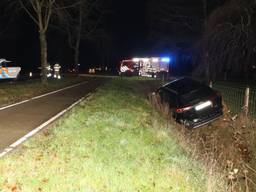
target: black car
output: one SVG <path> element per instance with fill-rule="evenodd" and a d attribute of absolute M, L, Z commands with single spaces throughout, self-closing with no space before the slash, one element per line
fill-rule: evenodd
<path fill-rule="evenodd" d="M 215 91 L 205 84 L 191 78 L 186 77 L 184 78 L 176 79 L 164 85 L 157 90 L 159 94 L 162 102 L 168 104 L 172 112 L 172 116 L 174 117 L 176 121 L 184 125 L 189 128 L 196 128 L 200 126 L 204 125 L 213 121 L 220 117 L 223 113 L 222 98 L 219 92 Z"/>

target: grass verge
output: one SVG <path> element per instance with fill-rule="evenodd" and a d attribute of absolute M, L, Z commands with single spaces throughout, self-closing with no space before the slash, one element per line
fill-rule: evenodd
<path fill-rule="evenodd" d="M 84 80 L 89 79 L 84 77 L 70 76 L 64 76 L 64 78 L 60 80 L 53 79 L 49 80 L 48 79 L 48 84 L 45 85 L 41 83 L 39 79 L 32 80 L 21 82 L 11 82 L 1 83 L 0 86 L 0 106 L 4 106 L 17 102 L 36 96 L 42 94 L 62 88 L 70 85 L 84 81 Z"/>
<path fill-rule="evenodd" d="M 170 127 L 167 127 L 166 121 L 160 114 L 153 110 L 143 97 L 137 95 L 138 81 L 115 79 L 108 83 L 90 98 L 83 102 L 53 126 L 31 139 L 16 151 L 0 160 L 0 191 L 23 191 L 27 192 L 44 191 L 72 191 L 95 192 L 109 191 L 113 192 L 124 191 L 149 191 L 164 192 L 168 191 L 179 192 L 207 192 L 207 181 L 205 171 L 202 165 L 196 161 L 181 148 L 174 137 L 170 135 Z"/>
<path fill-rule="evenodd" d="M 255 131 L 256 124 L 255 120 L 246 118 L 241 114 L 235 119 L 227 113 L 225 113 L 224 117 L 213 123 L 207 126 L 201 128 L 190 133 L 188 139 L 197 141 L 197 148 L 200 154 L 204 156 L 208 164 L 213 161 L 216 162 L 215 169 L 219 169 L 226 175 L 225 179 L 227 184 L 227 191 L 239 191 L 243 192 L 256 191 L 256 152 L 255 148 L 256 144 L 256 129 Z"/>
<path fill-rule="evenodd" d="M 216 188 L 210 185 L 212 179 L 215 183 L 221 180 L 222 181 L 220 190 L 230 192 L 243 192 L 256 191 L 256 147 L 256 123 L 255 119 L 248 117 L 247 119 L 242 113 L 236 116 L 233 116 L 225 103 L 224 106 L 224 116 L 209 124 L 196 129 L 188 130 L 183 126 L 176 123 L 174 119 L 170 118 L 170 111 L 168 105 L 162 103 L 158 94 L 152 94 L 150 98 L 151 104 L 169 119 L 170 123 L 177 126 L 173 126 L 172 133 L 178 140 L 180 145 L 196 159 L 204 163 L 204 166 L 208 168 L 207 177 L 209 182 L 208 191 L 212 191 Z M 215 175 L 213 179 L 211 175 Z"/>

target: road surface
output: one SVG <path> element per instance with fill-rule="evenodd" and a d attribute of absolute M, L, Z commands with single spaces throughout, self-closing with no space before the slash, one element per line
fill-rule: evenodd
<path fill-rule="evenodd" d="M 7 147 L 31 131 L 51 118 L 71 105 L 75 102 L 94 90 L 107 80 L 99 77 L 98 79 L 90 80 L 77 86 L 52 94 L 20 104 L 0 111 L 0 154 Z"/>

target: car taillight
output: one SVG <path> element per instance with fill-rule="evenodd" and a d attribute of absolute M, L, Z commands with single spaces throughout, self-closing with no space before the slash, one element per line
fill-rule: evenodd
<path fill-rule="evenodd" d="M 193 107 L 191 106 L 187 106 L 182 108 L 177 108 L 176 111 L 178 113 L 182 113 L 191 109 Z"/>

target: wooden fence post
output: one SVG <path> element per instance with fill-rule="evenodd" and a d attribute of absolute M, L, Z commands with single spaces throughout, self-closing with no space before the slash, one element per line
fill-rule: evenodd
<path fill-rule="evenodd" d="M 246 117 L 248 116 L 249 108 L 249 101 L 250 97 L 249 99 L 250 95 L 250 88 L 247 86 L 245 90 L 244 105 L 244 110 Z"/>

